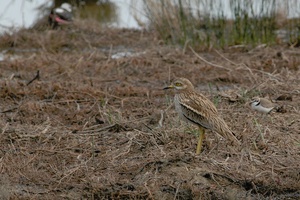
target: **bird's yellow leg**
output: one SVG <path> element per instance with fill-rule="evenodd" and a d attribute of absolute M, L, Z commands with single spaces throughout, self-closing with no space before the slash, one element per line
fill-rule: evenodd
<path fill-rule="evenodd" d="M 201 127 L 199 127 L 199 135 L 200 133 L 199 138 L 196 151 L 196 155 L 199 155 L 201 152 L 203 140 L 205 136 L 205 129 Z"/>

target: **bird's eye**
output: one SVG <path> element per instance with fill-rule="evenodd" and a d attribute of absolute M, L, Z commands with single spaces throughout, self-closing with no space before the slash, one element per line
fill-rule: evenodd
<path fill-rule="evenodd" d="M 177 87 L 181 87 L 183 85 L 179 82 L 176 82 L 174 85 Z"/>

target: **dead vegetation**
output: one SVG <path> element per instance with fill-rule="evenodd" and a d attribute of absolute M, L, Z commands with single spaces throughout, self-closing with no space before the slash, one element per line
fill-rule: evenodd
<path fill-rule="evenodd" d="M 299 48 L 259 46 L 253 49 L 246 46 L 237 46 L 222 50 L 215 50 L 200 52 L 188 47 L 163 46 L 154 33 L 125 30 L 92 29 L 76 27 L 72 29 L 52 31 L 23 30 L 12 35 L 1 36 L 1 47 L 6 53 L 6 59 L 1 61 L 0 84 L 0 123 L 1 161 L 0 194 L 1 198 L 23 199 L 174 199 L 298 199 L 300 195 L 300 127 L 299 109 L 300 111 Z M 194 128 L 180 121 L 172 106 L 172 94 L 160 90 L 175 77 L 187 77 L 194 83 L 197 89 L 201 91 L 213 101 L 224 118 L 239 137 L 242 146 L 230 146 L 215 134 L 208 132 L 204 150 L 200 156 L 195 156 L 194 152 L 197 141 Z M 278 104 L 283 105 L 283 111 L 266 116 L 250 111 L 247 103 L 252 96 L 265 96 L 274 100 L 279 98 Z M 113 54 L 126 51 L 131 52 L 131 56 L 112 59 Z"/>

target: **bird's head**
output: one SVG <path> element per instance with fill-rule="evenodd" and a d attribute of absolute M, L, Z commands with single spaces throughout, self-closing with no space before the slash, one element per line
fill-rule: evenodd
<path fill-rule="evenodd" d="M 251 101 L 250 100 L 249 105 L 254 106 L 258 106 L 260 103 L 260 98 L 258 97 L 253 97 Z"/>
<path fill-rule="evenodd" d="M 175 89 L 179 91 L 190 90 L 194 89 L 194 86 L 193 85 L 188 79 L 184 78 L 179 78 L 177 79 L 170 85 L 164 88 L 164 90 L 169 89 Z"/>

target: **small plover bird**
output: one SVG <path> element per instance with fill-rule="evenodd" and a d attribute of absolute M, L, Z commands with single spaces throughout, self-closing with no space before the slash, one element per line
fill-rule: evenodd
<path fill-rule="evenodd" d="M 225 121 L 220 117 L 216 108 L 212 102 L 202 94 L 196 91 L 193 85 L 188 79 L 184 78 L 179 78 L 173 82 L 170 86 L 163 88 L 166 89 L 175 89 L 175 93 L 176 93 L 174 98 L 175 108 L 181 119 L 185 121 L 193 124 L 199 127 L 199 131 L 200 135 L 197 146 L 196 154 L 200 154 L 205 133 L 205 129 L 209 129 L 218 133 L 224 137 L 230 140 L 236 144 L 241 144 L 227 125 Z"/>
<path fill-rule="evenodd" d="M 270 113 L 273 109 L 276 109 L 276 105 L 267 99 L 265 98 L 254 97 L 250 103 L 252 109 L 262 113 L 266 114 Z"/>
<path fill-rule="evenodd" d="M 72 6 L 68 3 L 62 3 L 62 4 L 60 7 L 52 9 L 50 14 L 48 18 L 48 22 L 52 29 L 55 29 L 60 25 L 70 24 L 72 21 Z"/>

